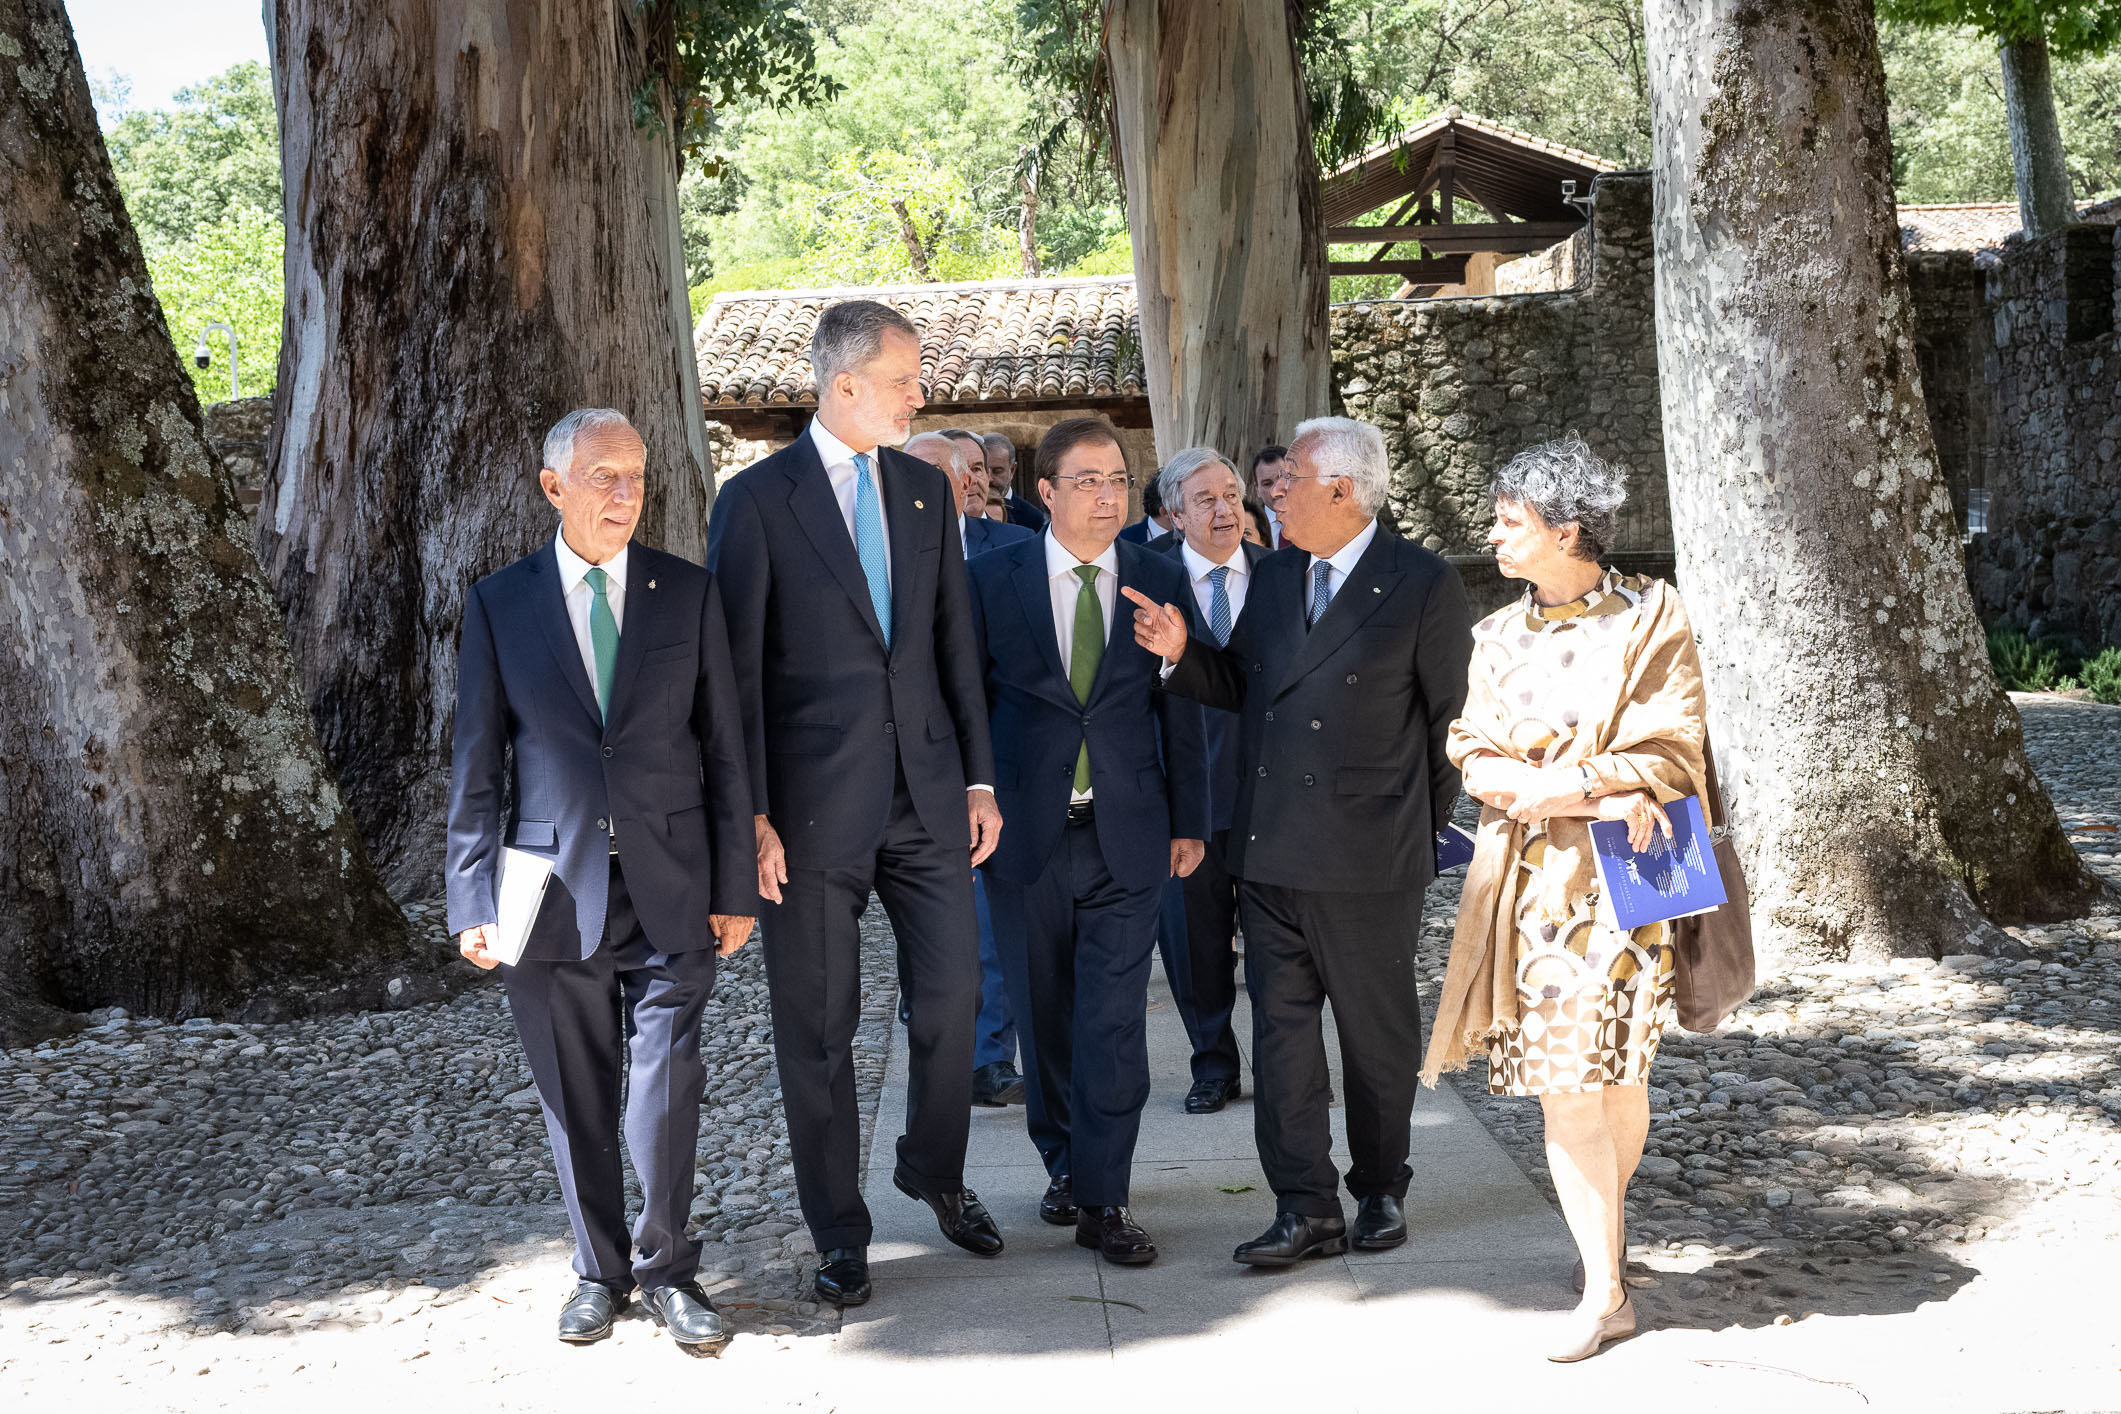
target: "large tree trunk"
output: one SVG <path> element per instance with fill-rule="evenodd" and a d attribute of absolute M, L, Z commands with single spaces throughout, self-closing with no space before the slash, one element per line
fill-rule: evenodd
<path fill-rule="evenodd" d="M 2097 894 L 2025 758 L 2018 716 L 1994 680 L 1970 599 L 1957 530 L 1919 386 L 1893 196 L 1882 71 L 1869 0 L 1648 0 L 1654 131 L 1656 310 L 1665 443 L 1681 584 L 1703 649 L 1719 755 L 1768 952 L 1821 956 L 1945 955 L 1996 937 L 1987 922 L 2070 916 Z"/>
<path fill-rule="evenodd" d="M 0 800 L 0 1042 L 16 1043 L 72 1011 L 113 1004 L 165 1017 L 236 1008 L 265 994 L 339 985 L 364 970 L 403 967 L 413 947 L 403 920 L 373 874 L 312 728 L 231 480 L 207 445 L 196 397 L 179 364 L 113 176 L 61 0 L 21 0 L 0 19 L 0 386 Z"/>
<path fill-rule="evenodd" d="M 2049 53 L 2044 34 L 2031 39 L 2005 42 L 1999 48 L 2005 101 L 2022 224 L 2029 236 L 2038 236 L 2056 232 L 2076 218 L 2051 82 Z"/>
<path fill-rule="evenodd" d="M 1111 0 L 1106 43 L 1133 249 L 1144 356 L 1159 462 L 1190 445 L 1211 445 L 1245 465 L 1257 447 L 1286 440 L 1297 421 L 1329 412 L 1328 275 L 1319 207 L 1319 181 L 1297 53 L 1295 8 L 1286 0 Z"/>
<path fill-rule="evenodd" d="M 439 885 L 457 630 L 468 583 L 528 552 L 556 531 L 555 515 L 535 486 L 543 432 L 572 407 L 613 406 L 630 416 L 647 442 L 651 481 L 642 539 L 696 559 L 704 553 L 704 467 L 695 447 L 697 376 L 675 366 L 691 345 L 661 258 L 670 233 L 651 211 L 651 181 L 630 108 L 643 52 L 630 0 L 584 0 L 556 7 L 515 0 L 279 0 L 270 10 L 286 197 L 286 328 L 258 540 L 323 741 L 385 879 L 399 897 L 430 894 Z"/>

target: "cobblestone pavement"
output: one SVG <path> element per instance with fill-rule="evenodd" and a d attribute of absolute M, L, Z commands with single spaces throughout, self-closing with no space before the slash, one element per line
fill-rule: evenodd
<path fill-rule="evenodd" d="M 1643 1314 L 1674 1322 L 1789 1319 L 1809 1311 L 1863 1310 L 1883 1294 L 1932 1286 L 1947 1294 L 1966 1274 L 1955 1254 L 1963 1245 L 2009 1238 L 2051 1242 L 2121 1235 L 2121 917 L 2007 930 L 2028 956 L 1799 967 L 1763 977 L 1754 999 L 1715 1036 L 1668 1031 L 1652 1074 L 1652 1133 L 1626 1207 Z M 2121 883 L 2115 832 L 2121 811 L 2121 708 L 2019 696 L 2031 757 L 2078 849 L 2097 872 Z M 1488 1097 L 1479 1064 L 1455 1082 L 1520 1165 L 1552 1197 L 1536 1100 Z M 1422 964 L 1431 988 L 1442 973 L 1456 901 L 1456 880 L 1441 885 L 1425 933 Z"/>

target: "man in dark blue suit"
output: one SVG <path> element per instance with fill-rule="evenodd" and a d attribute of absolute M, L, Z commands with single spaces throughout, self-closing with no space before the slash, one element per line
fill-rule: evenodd
<path fill-rule="evenodd" d="M 510 1009 L 534 1079 L 575 1239 L 579 1286 L 561 1314 L 560 1338 L 578 1344 L 603 1338 L 636 1284 L 652 1317 L 687 1347 L 716 1348 L 728 1335 L 695 1279 L 700 1247 L 687 1233 L 704 1071 L 699 1032 L 718 957 L 738 950 L 757 915 L 750 778 L 720 592 L 705 569 L 630 540 L 641 510 L 646 468 L 643 442 L 617 411 L 593 408 L 569 414 L 547 435 L 540 484 L 562 517 L 554 543 L 471 586 L 462 623 L 448 831 L 448 918 L 465 956 L 483 968 L 495 966 L 504 846 L 553 865 L 521 955 L 502 970 Z M 621 1080 L 625 1140 L 643 1195 L 629 1243 L 619 1149 Z"/>
<path fill-rule="evenodd" d="M 986 453 L 985 462 L 990 484 L 1001 492 L 1009 523 L 1038 532 L 1046 527 L 1048 516 L 1038 506 L 1022 497 L 1015 489 L 1016 451 L 1014 444 L 1005 434 L 991 433 L 982 436 L 981 441 Z"/>
<path fill-rule="evenodd" d="M 1236 956 L 1233 949 L 1237 909 L 1237 882 L 1228 869 L 1228 836 L 1237 790 L 1237 716 L 1211 707 L 1205 713 L 1210 764 L 1212 827 L 1201 867 L 1166 885 L 1159 924 L 1159 943 L 1176 1005 L 1192 1045 L 1192 1085 L 1183 1104 L 1188 1113 L 1214 1113 L 1241 1094 L 1239 1050 L 1232 1023 L 1236 991 Z M 1244 539 L 1243 486 L 1231 462 L 1212 448 L 1196 447 L 1176 453 L 1160 474 L 1161 503 L 1172 513 L 1178 534 L 1165 551 L 1183 566 L 1200 624 L 1218 646 L 1227 643 L 1245 606 L 1254 568 L 1267 552 Z"/>
<path fill-rule="evenodd" d="M 773 1028 L 800 1205 L 823 1260 L 814 1280 L 821 1298 L 843 1306 L 868 1300 L 870 1216 L 861 1194 L 861 1129 L 852 1050 L 860 1009 L 860 921 L 873 888 L 900 942 L 910 1061 L 907 1128 L 897 1144 L 894 1184 L 932 1209 L 946 1239 L 981 1256 L 1002 1251 L 1001 1233 L 962 1177 L 969 1123 L 972 1034 L 980 983 L 971 871 L 992 851 L 1001 823 L 958 525 L 959 494 L 942 471 L 900 451 L 922 399 L 919 335 L 905 316 L 883 304 L 855 299 L 822 312 L 810 344 L 819 408 L 809 428 L 787 447 L 741 472 L 720 490 L 709 530 L 709 559 L 728 606 L 732 654 L 753 762 L 752 784 Z"/>
<path fill-rule="evenodd" d="M 1117 535 L 1120 540 L 1138 544 L 1149 544 L 1155 541 L 1163 541 L 1168 544 L 1173 525 L 1162 492 L 1160 472 L 1157 477 L 1151 479 L 1143 489 L 1142 500 L 1143 518 L 1122 528 Z"/>
<path fill-rule="evenodd" d="M 1123 1265 L 1152 1261 L 1157 1249 L 1129 1212 L 1130 1172 L 1141 1109 L 1150 1091 L 1146 1044 L 1146 991 L 1158 901 L 1166 879 L 1198 865 L 1208 824 L 1206 760 L 1199 707 L 1165 697 L 1158 687 L 1159 662 L 1123 632 L 1112 634 L 1123 588 L 1171 599 L 1184 591 L 1183 573 L 1165 557 L 1116 541 L 1129 484 L 1125 458 L 1108 423 L 1086 418 L 1063 421 L 1047 432 L 1035 456 L 1039 487 L 1052 519 L 1045 535 L 982 555 L 971 564 L 972 594 L 992 724 L 998 798 L 1013 824 L 984 869 L 1005 976 L 1025 1042 L 1028 1075 L 1027 1126 L 1050 1176 L 1040 1216 L 1076 1228 L 1076 1241 Z"/>
<path fill-rule="evenodd" d="M 1318 418 L 1298 425 L 1274 509 L 1292 547 L 1261 560 L 1246 608 L 1225 646 L 1202 638 L 1172 601 L 1134 594 L 1136 642 L 1168 661 L 1167 690 L 1240 714 L 1238 794 L 1229 837 L 1228 867 L 1238 880 L 1254 1026 L 1255 1140 L 1278 1210 L 1272 1226 L 1232 1254 L 1242 1264 L 1279 1267 L 1356 1248 L 1379 1251 L 1405 1243 L 1411 1121 L 1421 1049 L 1414 953 L 1424 889 L 1435 874 L 1434 832 L 1459 794 L 1460 776 L 1443 751 L 1451 723 L 1463 706 L 1471 647 L 1470 618 L 1460 577 L 1440 556 L 1396 537 L 1378 522 L 1390 474 L 1385 444 L 1377 429 L 1346 418 Z M 1322 1010 L 1330 1000 L 1339 1041 L 1355 1223 L 1346 1223 L 1331 1153 L 1331 1079 L 1323 1044 Z"/>

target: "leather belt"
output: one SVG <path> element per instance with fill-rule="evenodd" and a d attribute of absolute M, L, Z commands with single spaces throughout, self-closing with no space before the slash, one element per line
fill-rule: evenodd
<path fill-rule="evenodd" d="M 1071 802 L 1068 808 L 1067 820 L 1070 825 L 1076 825 L 1091 822 L 1095 817 L 1094 801 Z"/>

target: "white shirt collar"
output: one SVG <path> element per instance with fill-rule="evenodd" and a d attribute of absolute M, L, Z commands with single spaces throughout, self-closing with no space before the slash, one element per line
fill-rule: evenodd
<path fill-rule="evenodd" d="M 1226 564 L 1219 564 L 1203 555 L 1194 548 L 1189 540 L 1181 541 L 1181 553 L 1190 579 L 1196 582 L 1203 580 L 1216 568 L 1228 568 L 1236 575 L 1243 576 L 1249 573 L 1249 563 L 1242 540 Z"/>
<path fill-rule="evenodd" d="M 1343 578 L 1350 575 L 1375 536 L 1378 524 L 1374 517 L 1362 530 L 1331 556 L 1325 558 Z M 1313 555 L 1312 562 L 1314 573 L 1319 557 Z"/>
<path fill-rule="evenodd" d="M 1071 576 L 1081 563 L 1071 552 L 1062 547 L 1048 529 L 1043 535 L 1046 567 L 1049 579 Z M 1092 563 L 1102 572 L 1117 575 L 1117 552 L 1116 543 L 1110 544 Z"/>
<path fill-rule="evenodd" d="M 556 532 L 555 541 L 556 553 L 562 580 L 563 595 L 582 583 L 592 566 L 569 546 L 562 532 Z M 630 552 L 630 543 L 600 567 L 605 571 L 608 581 L 623 590 L 625 586 L 627 564 Z"/>
<path fill-rule="evenodd" d="M 852 462 L 857 453 L 828 429 L 821 418 L 813 416 L 809 424 L 809 431 L 822 463 L 827 468 Z M 877 462 L 876 453 L 873 448 L 869 454 L 873 466 Z"/>

